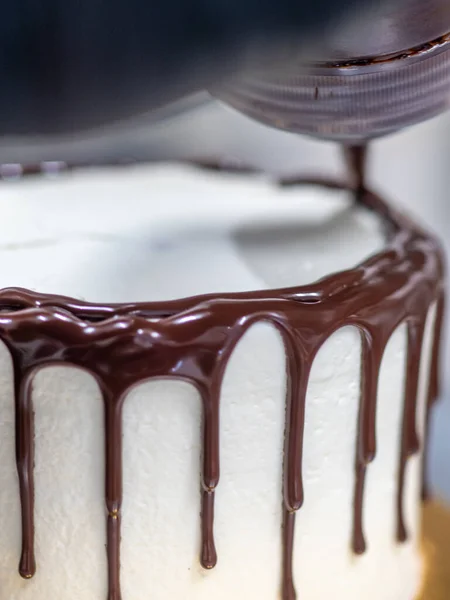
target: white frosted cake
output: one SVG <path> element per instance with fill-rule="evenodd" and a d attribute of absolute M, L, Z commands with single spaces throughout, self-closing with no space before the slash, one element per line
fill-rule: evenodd
<path fill-rule="evenodd" d="M 263 176 L 215 173 L 184 166 L 159 166 L 72 173 L 53 180 L 35 178 L 3 184 L 0 190 L 0 288 L 7 288 L 0 293 L 0 600 L 289 600 L 415 600 L 421 589 L 420 508 L 427 411 L 435 395 L 438 336 L 442 302 L 442 268 L 436 243 L 388 209 L 372 194 L 367 193 L 367 206 L 354 206 L 351 192 L 337 185 L 277 187 Z"/>

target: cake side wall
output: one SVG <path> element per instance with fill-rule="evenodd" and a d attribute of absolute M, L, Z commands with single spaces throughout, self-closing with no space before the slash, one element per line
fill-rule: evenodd
<path fill-rule="evenodd" d="M 241 598 L 279 599 L 281 575 L 282 463 L 285 416 L 285 351 L 278 332 L 266 323 L 253 326 L 239 343 L 230 360 L 223 383 L 221 406 L 221 485 L 217 500 L 215 526 L 219 561 L 215 570 L 205 571 L 199 566 L 201 404 L 195 389 L 181 382 L 153 381 L 134 389 L 124 403 L 124 492 L 122 546 L 123 600 L 182 598 L 188 600 Z M 409 462 L 406 497 L 407 523 L 413 536 L 405 546 L 395 543 L 395 500 L 404 380 L 406 330 L 403 325 L 391 338 L 381 368 L 377 422 L 378 453 L 368 472 L 364 519 L 369 551 L 360 558 L 351 553 L 355 442 L 360 384 L 360 333 L 350 326 L 336 332 L 320 350 L 312 369 L 306 404 L 304 471 L 305 501 L 296 523 L 294 554 L 294 578 L 302 599 L 309 600 L 330 596 L 353 599 L 411 600 L 419 584 L 418 519 L 420 483 L 420 458 Z M 19 505 L 12 440 L 2 445 L 9 476 L 8 493 L 0 494 L 1 514 L 10 511 L 1 542 L 12 562 L 3 569 L 0 598 L 19 600 L 44 600 L 57 594 L 62 600 L 100 600 L 106 597 L 106 567 L 103 482 L 104 478 L 103 409 L 95 382 L 85 373 L 65 367 L 51 367 L 37 374 L 33 389 L 36 418 L 36 550 L 40 565 L 33 581 L 23 581 L 17 574 L 20 539 Z M 429 317 L 422 364 L 420 419 L 423 423 L 426 383 L 430 355 L 431 321 Z M 2 360 L 7 391 L 1 407 L 12 428 L 12 373 L 6 353 Z"/>

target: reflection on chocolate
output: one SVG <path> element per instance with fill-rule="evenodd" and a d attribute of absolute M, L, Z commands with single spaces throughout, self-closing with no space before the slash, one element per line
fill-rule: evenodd
<path fill-rule="evenodd" d="M 438 393 L 437 382 L 440 328 L 443 310 L 443 263 L 440 248 L 434 239 L 389 207 L 373 193 L 364 189 L 359 198 L 369 209 L 381 214 L 385 224 L 387 241 L 385 250 L 350 270 L 332 275 L 307 287 L 194 297 L 175 301 L 116 305 L 96 305 L 58 296 L 42 295 L 19 289 L 0 290 L 0 337 L 11 352 L 14 367 L 16 402 L 17 465 L 19 473 L 23 536 L 19 572 L 25 578 L 33 577 L 36 567 L 34 544 L 34 437 L 32 387 L 36 371 L 47 365 L 71 365 L 87 371 L 95 377 L 103 394 L 105 413 L 107 539 L 109 600 L 120 600 L 120 538 L 122 494 L 122 408 L 127 392 L 138 383 L 153 377 L 178 378 L 193 383 L 203 401 L 202 540 L 199 559 L 205 568 L 214 568 L 217 558 L 214 536 L 214 495 L 220 492 L 220 390 L 227 363 L 237 343 L 255 322 L 270 322 L 280 333 L 285 345 L 288 366 L 284 482 L 283 574 L 282 600 L 294 600 L 296 596 L 292 573 L 292 557 L 296 513 L 303 504 L 302 454 L 306 390 L 313 361 L 323 343 L 340 327 L 353 326 L 359 329 L 362 341 L 362 378 L 355 474 L 353 532 L 349 532 L 353 551 L 363 553 L 370 541 L 365 538 L 363 524 L 365 475 L 376 454 L 376 408 L 378 376 L 383 353 L 390 336 L 401 323 L 406 323 L 408 332 L 407 371 L 397 494 L 397 535 L 400 542 L 407 538 L 403 501 L 405 470 L 409 457 L 426 444 L 418 438 L 416 423 L 418 370 L 425 322 L 431 307 L 437 302 L 432 368 L 428 397 L 428 409 Z M 314 181 L 309 183 L 337 188 L 347 188 L 343 183 Z M 306 181 L 290 181 L 283 185 L 302 185 Z"/>

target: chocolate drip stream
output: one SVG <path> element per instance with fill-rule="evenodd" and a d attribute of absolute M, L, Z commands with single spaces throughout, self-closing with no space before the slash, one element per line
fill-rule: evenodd
<path fill-rule="evenodd" d="M 205 569 L 214 568 L 217 558 L 214 531 L 214 503 L 220 477 L 220 435 L 219 412 L 221 386 L 228 360 L 240 339 L 253 324 L 263 321 L 271 323 L 280 333 L 284 342 L 288 363 L 285 441 L 282 600 L 296 599 L 292 569 L 295 517 L 303 502 L 302 454 L 306 394 L 309 375 L 314 359 L 323 343 L 336 331 L 345 326 L 354 326 L 360 331 L 363 351 L 361 392 L 355 462 L 354 511 L 353 532 L 348 533 L 355 553 L 363 553 L 370 541 L 365 539 L 363 521 L 365 476 L 376 454 L 376 406 L 379 369 L 386 344 L 398 326 L 405 322 L 408 329 L 407 371 L 397 494 L 397 518 L 398 540 L 404 541 L 408 534 L 403 511 L 405 472 L 408 458 L 425 445 L 416 432 L 418 368 L 426 319 L 431 308 L 437 303 L 432 364 L 427 406 L 429 411 L 436 396 L 440 330 L 443 311 L 443 263 L 440 249 L 435 240 L 389 207 L 375 194 L 364 189 L 362 177 L 358 183 L 358 196 L 367 208 L 382 215 L 386 228 L 386 249 L 353 269 L 332 275 L 308 286 L 246 293 L 199 296 L 175 301 L 116 305 L 97 305 L 59 296 L 43 295 L 20 289 L 0 290 L 0 338 L 8 348 L 13 360 L 16 398 L 16 447 L 22 511 L 22 553 L 19 570 L 23 578 L 33 577 L 36 567 L 34 548 L 34 434 L 32 388 L 36 371 L 50 365 L 70 365 L 87 371 L 97 380 L 103 395 L 105 410 L 106 479 L 105 486 L 108 568 L 108 600 L 120 600 L 120 537 L 122 494 L 122 406 L 128 391 L 136 384 L 155 377 L 178 378 L 192 383 L 198 390 L 203 401 L 202 540 L 200 559 Z M 343 190 L 349 186 L 336 182 L 307 182 Z M 291 180 L 281 185 L 300 185 L 306 182 Z"/>

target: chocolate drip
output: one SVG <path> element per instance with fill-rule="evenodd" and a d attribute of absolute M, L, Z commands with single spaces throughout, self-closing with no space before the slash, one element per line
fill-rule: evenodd
<path fill-rule="evenodd" d="M 344 146 L 344 154 L 350 174 L 352 183 L 355 187 L 358 200 L 362 198 L 366 184 L 366 167 L 368 155 L 368 149 L 367 145 L 354 145 L 352 146 Z"/>
<path fill-rule="evenodd" d="M 34 549 L 34 477 L 33 473 L 34 461 L 34 419 L 32 403 L 32 374 L 25 374 L 20 380 L 16 397 L 16 412 L 17 416 L 16 423 L 16 442 L 17 464 L 22 512 L 22 550 L 19 567 L 19 573 L 23 578 L 28 579 L 34 576 L 36 569 L 36 565 Z"/>
<path fill-rule="evenodd" d="M 440 394 L 439 378 L 440 368 L 440 356 L 441 340 L 445 310 L 445 294 L 442 292 L 437 300 L 435 321 L 433 335 L 433 342 L 430 374 L 426 404 L 425 429 L 425 438 L 423 446 L 422 467 L 423 471 L 422 478 L 422 498 L 425 502 L 430 498 L 430 492 L 428 486 L 427 468 L 428 464 L 428 451 L 429 445 L 426 441 L 429 439 L 431 414 L 432 409 Z"/>
<path fill-rule="evenodd" d="M 283 600 L 296 600 L 296 593 L 293 578 L 293 558 L 294 536 L 296 514 L 286 509 L 284 510 L 283 525 L 283 553 L 282 576 L 282 596 Z"/>
<path fill-rule="evenodd" d="M 214 517 L 215 489 L 219 483 L 220 471 L 219 442 L 220 442 L 219 407 L 221 376 L 219 374 L 211 384 L 209 392 L 202 391 L 204 420 L 203 473 L 202 512 L 202 537 L 201 564 L 206 569 L 211 569 L 215 567 L 217 562 L 217 555 L 214 538 Z"/>
<path fill-rule="evenodd" d="M 215 567 L 217 562 L 217 553 L 214 540 L 214 508 L 215 494 L 214 490 L 204 490 L 202 496 L 202 538 L 201 561 L 202 566 L 206 569 L 211 569 Z"/>
<path fill-rule="evenodd" d="M 283 537 L 283 559 L 282 563 L 283 579 L 283 600 L 295 600 L 296 596 L 292 570 L 292 565 L 294 546 L 295 514 L 302 506 L 304 499 L 302 468 L 303 442 L 306 395 L 310 370 L 313 360 L 313 356 L 305 356 L 304 361 L 293 336 L 287 335 L 285 341 L 288 359 L 287 381 L 286 418 L 284 472 L 284 496 Z"/>
<path fill-rule="evenodd" d="M 31 400 L 32 377 L 38 369 L 55 364 L 71 365 L 87 371 L 96 378 L 102 390 L 105 405 L 106 491 L 109 600 L 120 600 L 120 528 L 122 497 L 122 405 L 128 391 L 136 384 L 155 377 L 177 378 L 190 382 L 199 390 L 203 403 L 202 543 L 200 561 L 205 568 L 214 568 L 217 558 L 214 536 L 214 497 L 220 490 L 219 421 L 221 384 L 228 360 L 238 342 L 254 323 L 265 321 L 276 327 L 284 341 L 288 364 L 284 472 L 284 503 L 282 589 L 283 600 L 295 600 L 293 564 L 295 513 L 303 504 L 302 456 L 306 390 L 313 361 L 322 344 L 336 331 L 345 326 L 358 327 L 362 337 L 362 380 L 355 462 L 353 549 L 360 554 L 367 547 L 362 525 L 366 469 L 376 454 L 376 403 L 378 375 L 384 349 L 390 337 L 401 323 L 408 325 L 408 357 L 398 493 L 398 531 L 407 533 L 403 515 L 404 471 L 409 456 L 418 449 L 416 426 L 418 364 L 426 315 L 435 302 L 439 300 L 434 343 L 428 409 L 437 391 L 437 369 L 443 305 L 443 265 L 439 245 L 424 232 L 390 208 L 373 193 L 364 190 L 361 199 L 368 209 L 378 212 L 385 221 L 387 238 L 386 249 L 353 269 L 332 275 L 308 286 L 233 294 L 209 295 L 167 302 L 114 305 L 91 304 L 59 296 L 48 296 L 17 289 L 0 290 L 0 337 L 7 345 L 13 358 L 16 380 L 17 456 L 22 508 L 23 546 L 20 573 L 28 578 L 35 572 L 33 541 L 33 424 Z M 335 182 L 324 182 L 330 187 L 341 189 L 349 187 Z M 298 185 L 305 182 L 289 181 L 284 185 Z"/>
<path fill-rule="evenodd" d="M 408 337 L 406 375 L 406 384 L 402 424 L 401 444 L 397 501 L 397 540 L 403 542 L 407 540 L 408 536 L 405 522 L 403 502 L 406 471 L 408 459 L 419 451 L 420 443 L 417 431 L 417 404 L 418 388 L 421 354 L 427 313 L 426 312 L 414 321 L 412 319 L 408 324 Z"/>
<path fill-rule="evenodd" d="M 369 331 L 363 331 L 362 336 L 362 363 L 361 386 L 361 396 L 358 420 L 358 435 L 356 449 L 354 508 L 353 537 L 353 551 L 357 554 L 363 554 L 366 550 L 366 542 L 363 527 L 363 501 L 367 467 L 374 460 L 376 453 L 376 407 L 379 373 L 382 355 L 384 348 Z"/>
<path fill-rule="evenodd" d="M 105 491 L 107 514 L 107 544 L 108 566 L 108 600 L 121 600 L 120 571 L 120 546 L 121 510 L 123 494 L 122 467 L 122 399 L 105 393 L 105 421 L 107 434 L 105 439 L 106 449 L 106 480 Z"/>
<path fill-rule="evenodd" d="M 293 351 L 296 343 L 292 342 L 291 350 L 288 354 L 287 409 L 287 415 L 285 459 L 285 507 L 290 512 L 294 512 L 300 509 L 303 504 L 304 498 L 302 471 L 303 439 L 305 415 L 305 404 L 310 368 L 312 364 L 313 358 L 309 357 L 303 360 L 299 352 Z"/>

